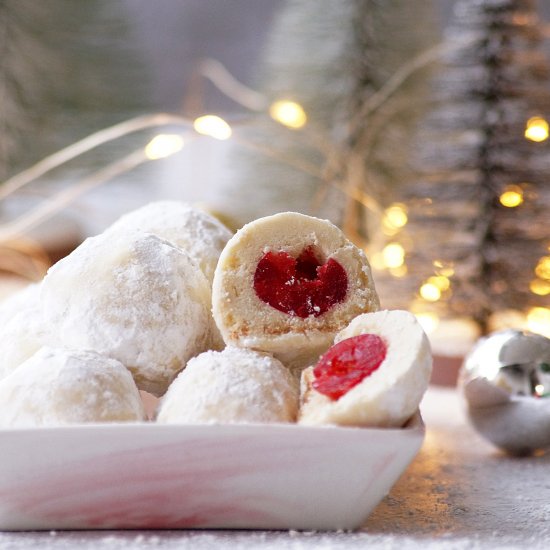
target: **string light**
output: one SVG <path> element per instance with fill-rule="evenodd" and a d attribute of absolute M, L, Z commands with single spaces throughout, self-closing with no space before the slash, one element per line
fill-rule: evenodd
<path fill-rule="evenodd" d="M 530 282 L 530 291 L 534 294 L 541 296 L 545 296 L 550 294 L 550 281 L 543 280 L 539 279 L 535 279 Z"/>
<path fill-rule="evenodd" d="M 382 225 L 384 234 L 389 236 L 394 235 L 407 224 L 408 218 L 405 205 L 400 203 L 396 203 L 385 209 L 382 221 Z"/>
<path fill-rule="evenodd" d="M 539 261 L 535 269 L 535 274 L 541 279 L 545 280 L 550 281 L 550 256 L 544 256 L 539 259 Z"/>
<path fill-rule="evenodd" d="M 146 157 L 150 160 L 155 160 L 168 157 L 182 150 L 184 144 L 184 140 L 180 135 L 174 134 L 159 134 L 152 139 L 145 147 L 144 152 Z"/>
<path fill-rule="evenodd" d="M 450 281 L 448 277 L 440 275 L 436 276 L 428 277 L 427 283 L 436 287 L 442 292 L 448 290 L 450 287 Z"/>
<path fill-rule="evenodd" d="M 229 124 L 223 119 L 216 115 L 204 115 L 194 119 L 193 126 L 197 133 L 211 137 L 220 140 L 225 140 L 230 138 L 232 134 L 232 130 Z"/>
<path fill-rule="evenodd" d="M 527 325 L 528 329 L 534 332 L 550 337 L 550 309 L 542 307 L 533 307 L 528 311 L 527 316 Z"/>
<path fill-rule="evenodd" d="M 524 134 L 527 139 L 534 142 L 542 142 L 549 138 L 549 125 L 547 121 L 543 118 L 539 116 L 535 116 L 530 118 L 527 122 Z"/>
<path fill-rule="evenodd" d="M 433 333 L 438 326 L 440 321 L 438 315 L 432 312 L 424 312 L 420 313 L 415 313 L 415 316 L 422 327 L 427 334 Z"/>
<path fill-rule="evenodd" d="M 497 311 L 491 314 L 489 322 L 490 330 L 494 331 L 506 329 L 511 327 L 515 327 L 519 329 L 528 329 L 527 324 L 526 313 L 518 310 L 509 309 Z"/>
<path fill-rule="evenodd" d="M 388 243 L 382 251 L 383 260 L 386 267 L 391 268 L 398 268 L 404 264 L 405 255 L 405 251 L 402 245 L 398 243 Z"/>
<path fill-rule="evenodd" d="M 502 205 L 509 208 L 513 208 L 521 205 L 524 201 L 523 191 L 521 187 L 517 185 L 510 185 L 505 188 L 504 192 L 500 195 L 499 200 Z"/>
<path fill-rule="evenodd" d="M 288 100 L 279 100 L 272 103 L 269 109 L 269 113 L 272 119 L 287 127 L 294 129 L 302 128 L 307 123 L 307 116 L 302 106 L 296 102 Z"/>
<path fill-rule="evenodd" d="M 448 278 L 453 276 L 455 272 L 453 264 L 450 262 L 446 262 L 442 260 L 433 260 L 433 264 L 436 274 Z"/>
<path fill-rule="evenodd" d="M 401 265 L 393 268 L 389 268 L 389 271 L 391 275 L 397 278 L 401 278 L 407 275 L 408 271 L 407 265 L 403 264 Z"/>
<path fill-rule="evenodd" d="M 427 282 L 420 287 L 419 291 L 420 295 L 423 299 L 427 301 L 434 302 L 438 301 L 441 297 L 441 290 L 435 285 L 431 283 Z"/>

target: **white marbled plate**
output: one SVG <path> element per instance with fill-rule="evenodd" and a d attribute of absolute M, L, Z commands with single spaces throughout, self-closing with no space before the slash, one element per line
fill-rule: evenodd
<path fill-rule="evenodd" d="M 240 528 L 329 530 L 358 528 L 386 494 L 419 450 L 424 436 L 424 427 L 419 413 L 403 429 L 379 429 L 299 426 L 295 425 L 196 425 L 176 426 L 148 424 L 99 424 L 52 428 L 0 430 L 0 530 L 21 530 L 153 528 Z"/>

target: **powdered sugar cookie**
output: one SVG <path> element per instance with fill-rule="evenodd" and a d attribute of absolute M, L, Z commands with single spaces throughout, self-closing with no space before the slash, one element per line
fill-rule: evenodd
<path fill-rule="evenodd" d="M 350 242 L 338 228 L 328 221 L 296 213 L 288 212 L 259 219 L 246 225 L 231 238 L 221 255 L 214 277 L 213 290 L 213 311 L 215 320 L 226 343 L 272 353 L 289 367 L 300 367 L 310 364 L 332 343 L 335 334 L 361 313 L 377 310 L 379 305 L 368 261 L 364 253 Z"/>
<path fill-rule="evenodd" d="M 0 380 L 8 375 L 17 367 L 42 347 L 42 346 L 53 340 L 46 325 L 43 321 L 40 309 L 36 303 L 32 306 L 21 310 L 10 318 L 4 325 L 0 327 Z"/>
<path fill-rule="evenodd" d="M 209 348 L 211 344 L 213 323 L 210 311 L 211 294 L 207 280 L 189 256 L 180 249 L 150 234 L 117 232 L 104 234 L 88 239 L 67 257 L 51 267 L 42 284 L 42 304 L 44 318 L 56 333 L 59 344 L 66 347 L 92 350 L 120 361 L 131 371 L 139 388 L 160 396 L 189 358 Z"/>
<path fill-rule="evenodd" d="M 414 414 L 428 385 L 431 372 L 432 360 L 428 339 L 414 315 L 405 311 L 384 311 L 360 315 L 336 336 L 335 343 L 320 359 L 316 366 L 306 369 L 302 374 L 302 403 L 299 420 L 303 424 L 331 424 L 386 427 L 401 426 Z"/>
<path fill-rule="evenodd" d="M 205 212 L 186 203 L 175 201 L 159 201 L 151 203 L 124 215 L 111 226 L 107 231 L 132 231 L 137 230 L 153 234 L 172 243 L 183 249 L 199 266 L 211 285 L 215 268 L 220 254 L 232 234 L 220 221 Z"/>
<path fill-rule="evenodd" d="M 35 308 L 39 300 L 40 292 L 40 283 L 32 283 L 21 289 L 15 292 L 9 296 L 0 303 L 0 329 L 12 319 L 15 315 L 24 310 Z"/>
<path fill-rule="evenodd" d="M 296 380 L 280 362 L 269 355 L 246 349 L 229 347 L 221 352 L 208 351 L 190 360 L 185 370 L 179 374 L 161 401 L 157 421 L 161 423 L 219 423 L 292 422 L 296 418 L 298 402 L 298 390 Z"/>
<path fill-rule="evenodd" d="M 115 421 L 115 422 L 142 421 L 145 417 L 139 393 L 130 373 L 122 364 L 115 360 L 106 358 L 94 352 L 43 347 L 0 382 L 0 427 L 33 427 L 62 425 L 80 423 Z"/>

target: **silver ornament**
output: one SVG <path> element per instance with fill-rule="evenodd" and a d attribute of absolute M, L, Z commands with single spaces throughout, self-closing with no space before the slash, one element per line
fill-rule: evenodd
<path fill-rule="evenodd" d="M 479 433 L 498 447 L 512 454 L 521 455 L 550 449 L 550 339 L 538 334 L 516 330 L 503 330 L 480 339 L 465 359 L 459 377 L 459 385 L 466 399 L 468 416 L 473 426 Z"/>

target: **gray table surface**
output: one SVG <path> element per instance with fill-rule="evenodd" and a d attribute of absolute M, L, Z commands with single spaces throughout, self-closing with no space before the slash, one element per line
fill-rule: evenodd
<path fill-rule="evenodd" d="M 319 550 L 330 549 L 440 549 L 499 549 L 526 548 L 533 550 L 550 548 L 550 454 L 528 458 L 513 458 L 501 454 L 477 435 L 466 422 L 457 392 L 453 389 L 433 386 L 428 390 L 421 407 L 427 428 L 426 438 L 421 451 L 388 495 L 370 516 L 361 530 L 354 532 L 236 531 L 99 531 L 0 533 L 0 550 L 34 548 L 42 550 L 81 549 L 85 550 L 160 549 L 164 550 L 226 548 L 233 550 L 265 549 Z"/>

